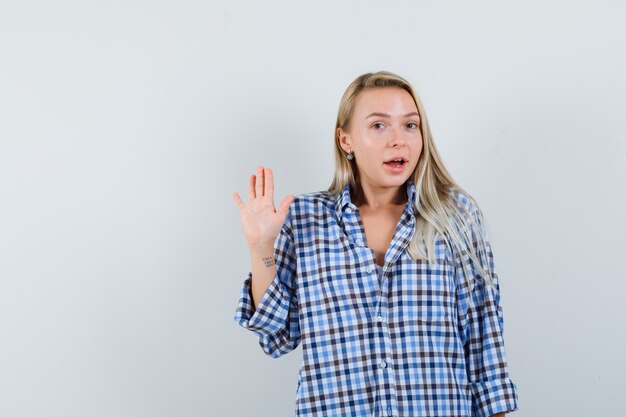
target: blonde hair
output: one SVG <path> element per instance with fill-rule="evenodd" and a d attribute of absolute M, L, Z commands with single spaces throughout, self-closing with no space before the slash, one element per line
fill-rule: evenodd
<path fill-rule="evenodd" d="M 335 129 L 335 160 L 336 166 L 334 178 L 327 192 L 336 197 L 348 183 L 352 189 L 360 188 L 356 161 L 347 159 L 341 146 L 338 128 L 348 132 L 358 95 L 366 89 L 392 87 L 404 89 L 411 95 L 415 102 L 421 120 L 420 126 L 423 143 L 422 151 L 411 177 L 416 187 L 416 197 L 414 209 L 416 220 L 416 230 L 406 250 L 412 259 L 423 259 L 434 264 L 434 242 L 436 232 L 443 236 L 453 255 L 457 252 L 467 281 L 473 279 L 479 282 L 481 276 L 487 284 L 494 286 L 494 280 L 490 274 L 489 258 L 486 252 L 491 250 L 487 238 L 481 211 L 475 199 L 456 183 L 446 168 L 436 148 L 422 102 L 408 81 L 398 75 L 385 71 L 360 75 L 349 85 L 340 102 Z M 476 268 L 477 277 L 468 267 L 468 262 L 473 263 Z"/>

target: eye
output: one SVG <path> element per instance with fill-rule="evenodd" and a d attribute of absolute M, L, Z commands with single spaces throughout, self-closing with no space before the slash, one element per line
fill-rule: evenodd
<path fill-rule="evenodd" d="M 414 128 L 413 129 L 418 127 L 418 125 L 416 123 L 412 122 L 411 122 L 406 125 L 410 128 Z"/>
<path fill-rule="evenodd" d="M 378 130 L 379 128 L 376 126 L 381 126 L 382 129 L 383 125 L 383 124 L 379 122 L 377 122 L 372 125 L 374 128 Z"/>

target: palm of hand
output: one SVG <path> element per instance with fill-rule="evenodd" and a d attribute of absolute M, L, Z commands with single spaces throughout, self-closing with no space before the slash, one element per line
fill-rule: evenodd
<path fill-rule="evenodd" d="M 240 210 L 240 216 L 245 238 L 249 246 L 253 248 L 260 247 L 267 247 L 272 246 L 279 233 L 286 216 L 290 204 L 294 197 L 293 195 L 288 195 L 282 201 L 277 211 L 274 206 L 274 191 L 273 176 L 271 168 L 258 167 L 257 172 L 257 176 L 251 174 L 249 184 L 249 201 L 245 204 L 236 192 L 232 195 Z"/>

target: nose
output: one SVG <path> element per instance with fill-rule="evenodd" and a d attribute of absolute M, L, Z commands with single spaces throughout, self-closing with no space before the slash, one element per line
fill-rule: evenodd
<path fill-rule="evenodd" d="M 402 130 L 402 126 L 400 125 L 396 125 L 395 127 L 391 129 L 390 134 L 390 138 L 389 142 L 392 147 L 400 147 L 405 145 L 406 143 L 406 139 Z"/>

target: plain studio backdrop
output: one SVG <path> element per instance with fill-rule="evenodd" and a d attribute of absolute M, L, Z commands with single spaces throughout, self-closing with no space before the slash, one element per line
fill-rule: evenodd
<path fill-rule="evenodd" d="M 626 335 L 624 251 L 626 231 L 626 4 L 621 1 L 397 1 L 240 2 L 127 0 L 123 1 L 2 1 L 0 16 L 0 416 L 12 417 L 293 416 L 300 348 L 277 360 L 264 355 L 254 335 L 232 321 L 242 285 L 251 265 L 232 192 L 237 191 L 247 201 L 248 176 L 260 165 L 272 167 L 276 182 L 276 205 L 287 195 L 328 189 L 334 171 L 333 130 L 340 97 L 350 82 L 361 73 L 380 70 L 396 72 L 413 83 L 424 102 L 437 146 L 454 178 L 477 199 L 485 215 L 501 285 L 505 341 L 510 373 L 519 390 L 519 417 L 623 415 Z"/>

